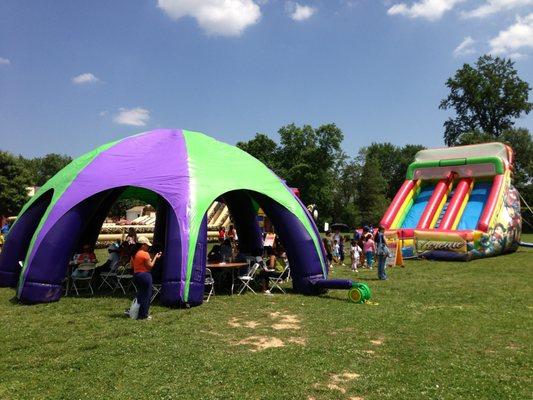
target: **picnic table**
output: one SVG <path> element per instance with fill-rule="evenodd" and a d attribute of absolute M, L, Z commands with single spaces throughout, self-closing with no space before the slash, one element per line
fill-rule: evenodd
<path fill-rule="evenodd" d="M 223 262 L 219 263 L 207 263 L 207 268 L 212 269 L 210 270 L 216 269 L 220 269 L 231 270 L 231 290 L 230 292 L 232 296 L 234 292 L 235 274 L 235 270 L 237 270 L 241 268 L 249 266 L 250 265 L 246 262 L 230 262 L 226 263 Z"/>

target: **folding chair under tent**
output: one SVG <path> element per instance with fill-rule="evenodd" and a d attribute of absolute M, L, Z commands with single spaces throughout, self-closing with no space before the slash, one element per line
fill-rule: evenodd
<path fill-rule="evenodd" d="M 260 206 L 273 223 L 290 261 L 294 292 L 320 295 L 327 287 L 349 289 L 356 284 L 345 280 L 328 281 L 324 250 L 316 226 L 304 206 L 286 184 L 262 163 L 242 150 L 199 133 L 183 130 L 158 129 L 106 144 L 74 160 L 46 183 L 24 207 L 8 235 L 0 260 L 0 286 L 16 287 L 18 300 L 25 303 L 41 303 L 59 300 L 68 262 L 75 250 L 83 243 L 95 243 L 101 226 L 113 203 L 119 198 L 137 193 L 151 197 L 150 203 L 156 206 L 157 218 L 153 241 L 161 244 L 164 255 L 160 263 L 161 303 L 167 305 L 199 305 L 203 302 L 207 244 L 206 212 L 213 201 L 222 200 L 227 204 L 239 233 L 241 251 L 255 255 L 262 252 L 262 240 L 256 212 Z"/>

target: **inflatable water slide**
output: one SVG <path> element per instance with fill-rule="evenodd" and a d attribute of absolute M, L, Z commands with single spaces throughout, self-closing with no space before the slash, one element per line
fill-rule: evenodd
<path fill-rule="evenodd" d="M 415 156 L 415 160 L 408 168 L 405 181 L 397 193 L 381 221 L 386 230 L 387 239 L 400 246 L 404 257 L 412 257 L 416 256 L 435 259 L 464 260 L 492 256 L 515 251 L 519 245 L 521 229 L 520 203 L 518 193 L 512 184 L 513 162 L 513 150 L 508 146 L 497 142 L 491 143 L 419 151 Z"/>

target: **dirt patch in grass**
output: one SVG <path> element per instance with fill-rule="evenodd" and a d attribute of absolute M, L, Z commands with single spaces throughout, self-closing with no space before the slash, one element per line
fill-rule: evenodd
<path fill-rule="evenodd" d="M 270 317 L 275 320 L 275 323 L 270 326 L 276 330 L 296 330 L 301 329 L 300 322 L 301 322 L 297 315 L 289 314 L 283 314 L 279 312 L 270 313 Z"/>
<path fill-rule="evenodd" d="M 235 328 L 239 328 L 243 327 L 253 329 L 257 328 L 261 324 L 259 322 L 250 320 L 244 320 L 234 317 L 228 321 L 228 325 Z"/>
<path fill-rule="evenodd" d="M 307 341 L 305 338 L 301 337 L 290 337 L 289 339 L 288 337 L 288 342 L 291 343 L 299 345 L 306 345 Z"/>
<path fill-rule="evenodd" d="M 360 375 L 352 372 L 345 371 L 338 374 L 332 374 L 328 382 L 323 384 L 319 383 L 314 384 L 313 387 L 316 389 L 323 389 L 325 388 L 331 391 L 337 391 L 343 394 L 347 392 L 346 384 L 360 377 Z"/>
<path fill-rule="evenodd" d="M 374 345 L 378 346 L 383 344 L 383 339 L 376 339 L 374 340 L 370 340 L 370 343 Z"/>
<path fill-rule="evenodd" d="M 348 382 L 357 379 L 360 375 L 356 373 L 346 372 L 344 372 L 340 374 L 335 374 L 331 376 L 331 381 L 334 382 Z"/>
<path fill-rule="evenodd" d="M 250 351 L 255 352 L 262 351 L 271 348 L 275 348 L 282 347 L 286 344 L 280 339 L 275 337 L 251 336 L 234 343 L 237 345 L 242 345 L 251 347 Z"/>

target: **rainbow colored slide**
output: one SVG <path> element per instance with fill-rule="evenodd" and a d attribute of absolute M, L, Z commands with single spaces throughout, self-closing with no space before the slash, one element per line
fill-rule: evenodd
<path fill-rule="evenodd" d="M 511 181 L 513 170 L 513 150 L 508 146 L 496 142 L 475 145 L 423 150 L 417 153 L 414 161 L 408 168 L 405 181 L 400 188 L 380 222 L 387 230 L 387 237 L 393 240 L 400 240 L 403 257 L 417 256 L 436 259 L 467 260 L 511 252 L 516 250 L 520 242 L 521 220 L 519 196 Z"/>

